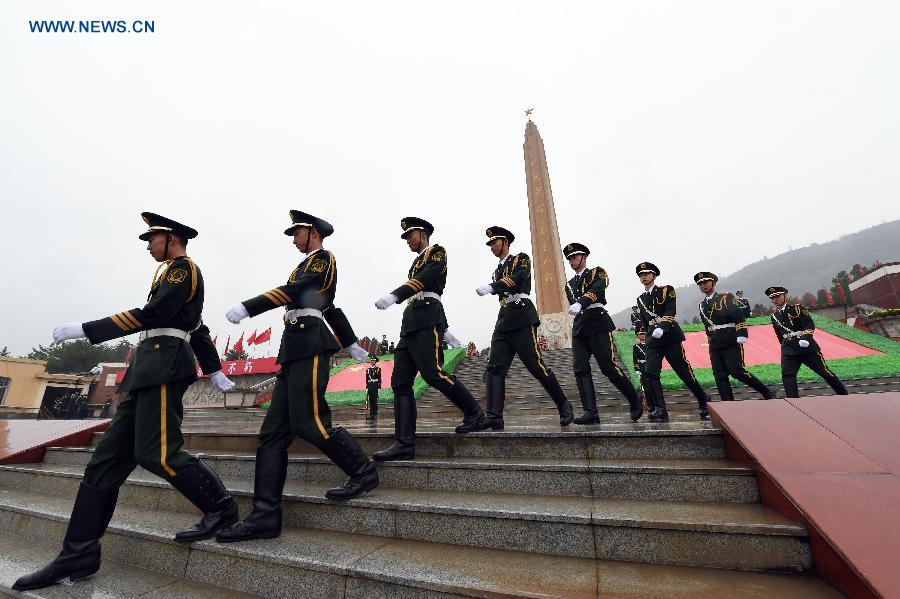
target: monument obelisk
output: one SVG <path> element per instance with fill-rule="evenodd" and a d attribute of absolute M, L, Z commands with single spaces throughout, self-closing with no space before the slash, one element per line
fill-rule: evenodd
<path fill-rule="evenodd" d="M 573 319 L 568 313 L 568 304 L 563 288 L 566 282 L 562 252 L 543 141 L 536 126 L 531 119 L 530 110 L 525 112 L 529 117 L 525 130 L 524 153 L 528 203 L 532 245 L 532 257 L 537 311 L 541 321 L 538 333 L 546 338 L 552 348 L 570 348 L 572 343 L 571 336 L 571 324 Z"/>

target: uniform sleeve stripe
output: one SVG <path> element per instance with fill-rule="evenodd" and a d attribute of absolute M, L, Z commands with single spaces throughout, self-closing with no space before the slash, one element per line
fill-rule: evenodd
<path fill-rule="evenodd" d="M 284 305 L 284 301 L 280 298 L 270 291 L 268 291 L 263 293 L 263 295 L 277 306 Z"/>
<path fill-rule="evenodd" d="M 287 293 L 280 289 L 277 288 L 270 291 L 285 302 L 283 303 L 290 303 L 291 297 Z"/>
<path fill-rule="evenodd" d="M 125 324 L 118 314 L 110 316 L 110 317 L 117 326 L 123 331 L 129 331 L 132 327 Z"/>
<path fill-rule="evenodd" d="M 424 284 L 421 282 L 415 279 L 409 279 L 406 284 L 418 292 L 419 291 L 420 291 L 424 288 Z"/>
<path fill-rule="evenodd" d="M 139 328 L 143 325 L 132 315 L 128 312 L 124 312 L 119 315 L 125 322 L 131 325 L 131 328 Z"/>

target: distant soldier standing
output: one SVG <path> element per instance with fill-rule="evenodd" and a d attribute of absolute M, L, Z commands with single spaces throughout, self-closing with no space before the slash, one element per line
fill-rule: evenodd
<path fill-rule="evenodd" d="M 633 330 L 637 331 L 641 324 L 640 311 L 637 305 L 632 307 L 632 312 L 630 316 L 631 324 Z"/>
<path fill-rule="evenodd" d="M 799 304 L 787 305 L 787 288 L 773 285 L 765 290 L 775 309 L 771 316 L 774 331 L 781 344 L 781 361 L 782 379 L 786 396 L 790 398 L 800 397 L 796 375 L 801 365 L 805 365 L 825 380 L 838 395 L 847 395 L 848 391 L 842 382 L 830 369 L 825 361 L 821 350 L 813 337 L 815 325 L 807 309 Z"/>
<path fill-rule="evenodd" d="M 752 309 L 749 300 L 745 299 L 744 296 L 743 291 L 739 290 L 736 293 L 736 299 L 742 311 L 745 318 L 750 318 L 752 314 Z"/>
<path fill-rule="evenodd" d="M 367 413 L 366 420 L 373 420 L 377 419 L 379 391 L 382 385 L 382 375 L 378 357 L 372 356 L 370 362 L 371 366 L 365 371 L 367 392 L 366 399 L 368 408 Z"/>
<path fill-rule="evenodd" d="M 463 413 L 464 421 L 454 430 L 461 434 L 484 429 L 484 412 L 471 393 L 456 377 L 444 372 L 442 346 L 445 336 L 455 348 L 462 345 L 449 331 L 441 296 L 446 284 L 448 269 L 447 252 L 442 246 L 429 242 L 435 227 L 420 217 L 408 217 L 401 220 L 402 238 L 412 252 L 417 254 L 408 272 L 408 280 L 392 292 L 376 301 L 376 308 L 383 310 L 401 301 L 409 300 L 404 310 L 399 342 L 395 348 L 391 385 L 394 395 L 395 441 L 392 446 L 373 455 L 376 461 L 415 459 L 416 408 L 413 385 L 417 372 L 430 385 L 442 393 Z"/>
<path fill-rule="evenodd" d="M 486 378 L 487 390 L 487 427 L 496 430 L 504 429 L 503 414 L 505 399 L 505 379 L 513 359 L 517 354 L 529 371 L 540 383 L 554 402 L 559 413 L 560 426 L 569 426 L 574 420 L 572 408 L 555 375 L 544 363 L 538 344 L 537 329 L 540 322 L 535 306 L 529 298 L 531 287 L 531 260 L 526 253 L 510 254 L 510 245 L 516 237 L 508 230 L 497 226 L 486 229 L 488 240 L 486 244 L 500 261 L 493 274 L 493 282 L 477 288 L 476 293 L 480 296 L 491 294 L 499 295 L 500 308 L 492 337 Z"/>
<path fill-rule="evenodd" d="M 651 332 L 646 351 L 645 392 L 648 396 L 648 402 L 651 406 L 650 422 L 668 422 L 668 414 L 664 398 L 661 381 L 662 360 L 665 358 L 674 371 L 698 400 L 700 417 L 704 419 L 710 415 L 707 407 L 708 397 L 695 378 L 692 368 L 685 355 L 683 344 L 685 337 L 675 318 L 676 310 L 676 291 L 671 285 L 656 286 L 655 281 L 661 272 L 653 263 L 643 262 L 636 267 L 636 273 L 645 289 L 644 293 L 637 298 L 637 303 L 640 310 L 642 328 Z"/>
<path fill-rule="evenodd" d="M 636 330 L 636 341 L 633 347 L 632 357 L 634 370 L 639 379 L 644 403 L 647 403 L 646 389 L 646 382 L 644 373 L 646 365 L 646 331 L 639 326 Z"/>
<path fill-rule="evenodd" d="M 743 345 L 748 341 L 749 335 L 742 306 L 736 297 L 728 293 L 719 294 L 714 290 L 719 278 L 712 272 L 699 272 L 693 277 L 700 291 L 705 297 L 699 304 L 700 315 L 706 329 L 711 365 L 721 400 L 730 401 L 734 400 L 733 391 L 729 382 L 729 375 L 752 388 L 762 395 L 764 399 L 775 399 L 775 394 L 754 375 L 747 370 L 744 363 Z"/>
<path fill-rule="evenodd" d="M 563 248 L 563 252 L 575 274 L 565 285 L 565 292 L 570 305 L 569 313 L 575 316 L 572 333 L 574 373 L 584 413 L 574 420 L 574 424 L 592 424 L 600 422 L 591 371 L 590 360 L 593 355 L 602 372 L 625 397 L 629 403 L 631 420 L 638 421 L 643 413 L 641 401 L 631 381 L 615 363 L 615 352 L 612 332 L 615 326 L 605 307 L 606 303 L 605 292 L 609 282 L 607 272 L 600 266 L 589 268 L 586 259 L 590 254 L 588 247 L 579 243 L 571 243 Z"/>
<path fill-rule="evenodd" d="M 116 413 L 85 469 L 59 556 L 39 571 L 19 578 L 13 586 L 16 591 L 44 588 L 66 578 L 77 580 L 94 574 L 100 568 L 101 554 L 100 540 L 113 514 L 120 487 L 138 465 L 167 481 L 205 514 L 193 527 L 175 534 L 175 541 L 186 543 L 206 539 L 238 519 L 238 507 L 212 468 L 182 449 L 182 395 L 197 378 L 196 360 L 218 390 L 227 391 L 235 385 L 221 372 L 218 354 L 201 319 L 204 297 L 204 282 L 199 268 L 186 254 L 187 241 L 197 236 L 197 231 L 168 218 L 147 212 L 141 214 L 149 229 L 139 236 L 158 265 L 145 306 L 89 322 L 63 324 L 52 331 L 55 342 L 86 337 L 94 344 L 140 332 L 139 344 L 117 392 L 127 394 L 117 407 Z"/>
<path fill-rule="evenodd" d="M 286 283 L 245 301 L 228 310 L 226 317 L 233 324 L 276 308 L 284 308 L 284 330 L 277 360 L 281 367 L 277 376 L 270 405 L 260 430 L 256 456 L 254 490 L 251 513 L 242 521 L 216 534 L 217 542 L 232 542 L 279 537 L 282 527 L 281 500 L 287 472 L 289 446 L 297 436 L 317 447 L 350 478 L 342 486 L 328 490 L 325 495 L 327 499 L 345 501 L 368 492 L 378 486 L 379 478 L 374 466 L 355 439 L 345 428 L 332 426 L 330 409 L 325 399 L 331 356 L 342 348 L 348 348 L 352 357 L 360 361 L 367 360 L 367 353 L 356 342 L 357 337 L 343 312 L 334 305 L 337 286 L 337 265 L 334 254 L 323 248 L 323 240 L 334 232 L 333 226 L 325 220 L 299 210 L 290 210 L 291 224 L 283 233 L 293 239 L 294 246 L 307 257 L 292 271 Z"/>

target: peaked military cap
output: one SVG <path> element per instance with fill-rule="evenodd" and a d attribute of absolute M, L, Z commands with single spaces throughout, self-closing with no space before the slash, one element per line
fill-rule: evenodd
<path fill-rule="evenodd" d="M 196 230 L 171 219 L 149 212 L 144 212 L 140 214 L 148 226 L 148 230 L 140 235 L 139 240 L 148 241 L 153 234 L 159 232 L 178 235 L 190 239 L 197 237 L 198 233 Z"/>
<path fill-rule="evenodd" d="M 585 256 L 590 255 L 590 251 L 588 247 L 582 244 L 578 243 L 570 243 L 563 248 L 563 252 L 566 259 L 568 259 L 573 256 L 581 254 Z"/>
<path fill-rule="evenodd" d="M 647 332 L 645 327 L 641 323 L 636 329 L 636 335 L 645 334 Z"/>
<path fill-rule="evenodd" d="M 705 271 L 701 271 L 694 275 L 694 279 L 695 283 L 699 285 L 702 282 L 710 280 L 714 282 L 718 282 L 718 277 L 714 273 Z"/>
<path fill-rule="evenodd" d="M 490 245 L 495 239 L 507 239 L 510 244 L 514 241 L 515 237 L 514 234 L 507 229 L 497 226 L 492 226 L 486 230 L 486 234 L 489 238 L 485 245 Z"/>
<path fill-rule="evenodd" d="M 652 263 L 648 262 L 643 262 L 636 266 L 636 274 L 640 275 L 647 272 L 652 273 L 657 276 L 661 275 L 658 267 Z"/>
<path fill-rule="evenodd" d="M 289 215 L 291 222 L 291 226 L 284 231 L 285 235 L 293 236 L 296 228 L 301 227 L 311 227 L 316 229 L 322 238 L 329 236 L 334 232 L 333 226 L 325 220 L 304 212 L 297 210 L 290 210 Z"/>
<path fill-rule="evenodd" d="M 434 230 L 434 227 L 426 220 L 416 217 L 405 217 L 400 224 L 403 231 L 400 238 L 406 239 L 413 230 L 424 230 L 430 237 Z"/>
<path fill-rule="evenodd" d="M 370 356 L 370 361 L 376 361 L 376 362 L 380 361 L 380 360 L 377 355 L 374 355 Z"/>
<path fill-rule="evenodd" d="M 771 298 L 777 295 L 783 294 L 787 294 L 788 290 L 784 287 L 778 286 L 771 286 L 766 289 L 764 293 Z"/>

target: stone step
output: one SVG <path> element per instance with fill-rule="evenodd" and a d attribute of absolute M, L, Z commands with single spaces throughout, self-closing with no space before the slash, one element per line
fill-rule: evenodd
<path fill-rule="evenodd" d="M 324 494 L 331 484 L 291 480 L 285 485 L 283 507 L 286 525 L 407 540 L 416 540 L 494 549 L 508 549 L 561 556 L 688 566 L 702 565 L 728 569 L 793 572 L 805 572 L 811 567 L 811 557 L 805 528 L 758 504 L 693 502 L 526 495 L 396 488 L 379 488 L 367 496 L 343 504 L 324 500 Z M 13 489 L 74 498 L 83 470 L 80 466 L 32 464 L 0 467 L 0 486 L 6 490 Z M 121 505 L 180 512 L 197 516 L 196 509 L 165 481 L 138 469 L 123 487 L 119 500 Z M 250 478 L 222 478 L 229 490 L 238 500 L 243 513 L 248 513 L 253 484 Z"/>
<path fill-rule="evenodd" d="M 239 599 L 259 597 L 259 595 L 229 590 L 222 587 L 186 579 L 179 575 L 171 575 L 121 563 L 107 551 L 104 559 L 98 572 L 74 585 L 66 581 L 48 588 L 19 593 L 10 588 L 20 576 L 31 573 L 43 567 L 59 553 L 60 547 L 57 539 L 52 538 L 40 543 L 36 539 L 16 536 L 6 533 L 0 533 L 0 595 L 47 599 L 65 597 L 101 597 L 105 599 L 130 599 L 138 596 L 148 599 L 178 598 L 183 599 L 206 599 L 213 597 L 224 599 Z"/>
<path fill-rule="evenodd" d="M 416 457 L 521 457 L 607 459 L 615 458 L 636 459 L 725 458 L 724 447 L 720 432 L 709 424 L 692 421 L 675 421 L 667 424 L 636 423 L 595 425 L 569 430 L 515 430 L 509 423 L 504 431 L 471 433 L 467 435 L 458 435 L 451 432 L 424 431 L 416 434 Z M 193 451 L 204 450 L 229 453 L 234 451 L 255 452 L 257 444 L 257 430 L 243 433 L 184 432 L 184 448 Z M 353 433 L 364 450 L 369 454 L 389 446 L 393 441 L 393 433 L 386 429 L 375 432 L 354 429 Z M 314 453 L 312 446 L 298 439 L 291 446 L 291 452 Z M 95 446 L 103 433 L 97 433 L 91 439 Z"/>
<path fill-rule="evenodd" d="M 643 460 L 630 459 L 485 458 L 450 457 L 379 463 L 378 468 L 382 488 L 401 488 L 457 491 L 472 490 L 488 493 L 515 493 L 519 494 L 721 502 L 757 503 L 759 498 L 754 471 L 735 462 L 722 459 Z M 346 478 L 339 468 L 320 453 L 291 455 L 287 478 L 294 481 L 341 483 Z M 233 452 L 229 454 L 203 451 L 197 452 L 221 477 L 253 479 L 255 470 L 255 454 L 250 452 Z M 92 456 L 93 448 L 48 448 L 43 464 L 84 467 Z"/>
<path fill-rule="evenodd" d="M 148 569 L 163 575 L 275 598 L 414 598 L 433 599 L 455 597 L 567 597 L 571 598 L 677 596 L 683 597 L 720 596 L 775 599 L 785 597 L 836 598 L 841 596 L 819 579 L 810 576 L 731 571 L 694 567 L 661 566 L 455 546 L 421 541 L 391 540 L 367 535 L 287 527 L 278 539 L 221 545 L 209 540 L 184 547 L 171 541 L 174 532 L 193 523 L 197 516 L 173 511 L 119 505 L 102 542 L 105 559 Z M 24 490 L 4 488 L 0 494 L 0 530 L 51 547 L 43 557 L 47 561 L 57 553 L 74 497 L 56 497 Z M 88 579 L 70 587 L 76 596 L 92 595 Z M 67 596 L 65 589 L 56 588 L 53 596 Z"/>

